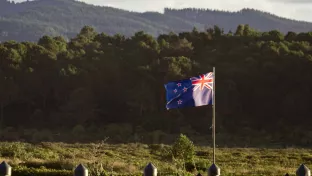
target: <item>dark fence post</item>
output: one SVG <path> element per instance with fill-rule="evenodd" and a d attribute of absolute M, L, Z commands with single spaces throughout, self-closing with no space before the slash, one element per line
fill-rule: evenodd
<path fill-rule="evenodd" d="M 74 171 L 74 176 L 88 176 L 88 169 L 81 164 L 79 164 Z"/>
<path fill-rule="evenodd" d="M 0 176 L 11 176 L 11 170 L 12 170 L 10 165 L 8 164 L 4 161 L 0 164 Z"/>
<path fill-rule="evenodd" d="M 212 164 L 208 170 L 208 176 L 220 176 L 220 169 L 216 164 Z"/>
<path fill-rule="evenodd" d="M 157 168 L 151 163 L 150 163 L 145 167 L 144 172 L 144 176 L 157 176 Z"/>
<path fill-rule="evenodd" d="M 296 176 L 311 176 L 309 168 L 307 167 L 303 164 L 302 163 L 296 172 Z"/>

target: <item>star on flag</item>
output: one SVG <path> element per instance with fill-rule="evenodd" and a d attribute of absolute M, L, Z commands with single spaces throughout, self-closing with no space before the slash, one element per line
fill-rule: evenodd
<path fill-rule="evenodd" d="M 177 101 L 179 105 L 182 104 L 182 100 L 179 100 Z"/>

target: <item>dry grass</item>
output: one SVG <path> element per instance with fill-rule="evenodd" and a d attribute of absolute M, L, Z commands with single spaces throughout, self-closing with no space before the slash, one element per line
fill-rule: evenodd
<path fill-rule="evenodd" d="M 141 173 L 146 165 L 151 162 L 157 167 L 159 172 L 173 172 L 177 171 L 176 163 L 163 153 L 171 147 L 163 145 L 152 146 L 141 144 L 122 144 L 118 145 L 100 144 L 76 144 L 54 143 L 43 143 L 35 145 L 24 143 L 0 143 L 0 150 L 1 156 L 0 160 L 4 160 L 10 163 L 14 167 L 18 165 L 23 165 L 29 167 L 36 167 L 45 166 L 46 168 L 63 169 L 71 170 L 80 163 L 84 164 L 89 168 L 95 170 L 104 170 L 108 172 L 121 173 Z M 268 149 L 246 148 L 218 148 L 216 153 L 217 163 L 221 170 L 222 175 L 265 175 L 267 176 L 284 175 L 288 173 L 292 176 L 301 163 L 305 163 L 308 167 L 312 167 L 312 149 L 297 149 L 293 148 L 283 149 Z M 212 149 L 207 147 L 197 147 L 195 162 L 199 168 L 207 168 L 211 165 Z"/>

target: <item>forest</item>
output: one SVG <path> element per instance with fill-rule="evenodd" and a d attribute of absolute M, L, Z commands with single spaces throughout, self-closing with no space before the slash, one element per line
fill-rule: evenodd
<path fill-rule="evenodd" d="M 233 33 L 225 33 L 218 25 L 201 32 L 195 28 L 190 32 L 162 34 L 156 38 L 141 31 L 136 32 L 132 37 L 126 37 L 121 34 L 111 35 L 100 33 L 90 26 L 84 26 L 76 36 L 67 41 L 62 37 L 43 36 L 36 42 L 26 42 L 8 41 L 0 43 L 0 101 L 1 139 L 33 141 L 43 140 L 60 141 L 88 141 L 105 140 L 115 142 L 171 143 L 180 132 L 189 135 L 196 144 L 207 144 L 211 139 L 211 123 L 212 111 L 211 106 L 170 110 L 165 109 L 165 93 L 164 84 L 170 81 L 187 78 L 212 71 L 212 67 L 216 67 L 216 129 L 218 145 L 237 146 L 249 146 L 262 144 L 305 145 L 311 144 L 312 107 L 312 33 L 301 33 L 289 32 L 285 35 L 277 30 L 259 32 L 246 25 L 239 25 Z"/>
<path fill-rule="evenodd" d="M 140 13 L 111 7 L 97 6 L 74 0 L 37 0 L 18 3 L 6 0 L 0 0 L 0 42 L 11 40 L 20 41 L 30 41 L 35 42 L 45 35 L 56 37 L 57 36 L 63 36 L 66 41 L 75 37 L 83 26 L 92 26 L 96 31 L 105 33 L 109 35 L 121 34 L 127 37 L 131 37 L 138 31 L 142 31 L 155 37 L 172 32 L 179 33 L 192 30 L 194 26 L 200 31 L 204 31 L 216 25 L 223 29 L 226 33 L 235 31 L 238 24 L 247 24 L 254 29 L 263 32 L 273 30 L 278 30 L 285 35 L 289 31 L 298 32 L 307 32 L 312 30 L 312 23 L 283 18 L 267 12 L 245 8 L 234 12 L 211 9 L 199 9 L 193 8 L 177 9 L 165 8 L 163 13 L 155 12 L 148 12 Z"/>

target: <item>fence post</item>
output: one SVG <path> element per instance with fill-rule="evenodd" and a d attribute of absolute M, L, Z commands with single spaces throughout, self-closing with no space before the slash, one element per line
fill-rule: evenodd
<path fill-rule="evenodd" d="M 79 164 L 74 171 L 74 176 L 88 176 L 88 169 L 81 164 Z"/>
<path fill-rule="evenodd" d="M 208 176 L 220 176 L 220 169 L 216 164 L 212 164 L 208 170 Z"/>
<path fill-rule="evenodd" d="M 303 164 L 302 163 L 296 172 L 296 176 L 311 176 L 309 168 L 307 167 Z"/>
<path fill-rule="evenodd" d="M 11 171 L 12 173 L 11 169 L 12 170 L 10 165 L 5 162 L 4 160 L 0 165 L 0 176 L 11 176 Z"/>
<path fill-rule="evenodd" d="M 157 176 L 157 168 L 151 163 L 150 163 L 145 167 L 144 172 L 144 176 Z"/>

